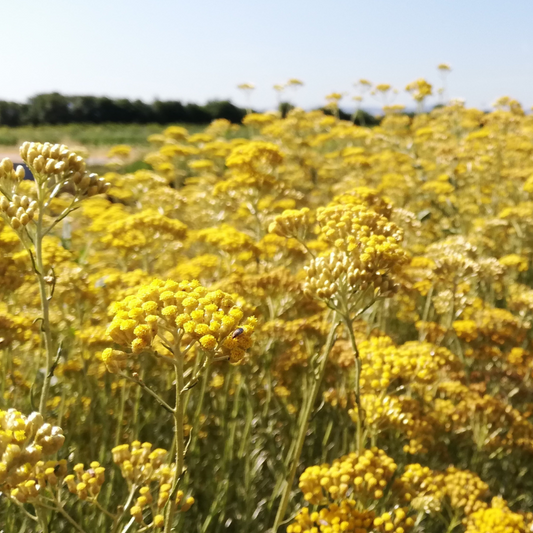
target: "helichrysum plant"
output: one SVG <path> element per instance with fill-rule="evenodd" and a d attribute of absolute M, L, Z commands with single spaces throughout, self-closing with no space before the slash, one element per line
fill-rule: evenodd
<path fill-rule="evenodd" d="M 107 171 L 101 178 L 87 170 L 86 149 L 46 143 L 23 143 L 20 156 L 27 170 L 5 158 L 0 164 L 0 527 L 5 533 L 74 531 L 85 533 L 197 532 L 362 533 L 524 533 L 532 528 L 533 378 L 533 241 L 529 230 L 533 222 L 532 116 L 511 96 L 499 97 L 490 113 L 467 107 L 421 77 L 405 88 L 418 106 L 414 116 L 394 101 L 398 91 L 388 83 L 356 82 L 356 94 L 329 93 L 325 110 L 306 111 L 288 104 L 273 112 L 249 112 L 239 125 L 220 118 L 200 131 L 172 125 L 149 137 L 149 151 L 122 145 L 110 147 Z M 351 98 L 361 107 L 364 98 L 375 98 L 383 107 L 383 116 L 366 126 L 361 112 L 343 121 L 342 107 Z M 303 82 L 293 79 L 276 88 L 280 99 Z M 434 92 L 444 105 L 428 111 Z M 245 83 L 240 88 L 248 95 L 254 86 Z"/>

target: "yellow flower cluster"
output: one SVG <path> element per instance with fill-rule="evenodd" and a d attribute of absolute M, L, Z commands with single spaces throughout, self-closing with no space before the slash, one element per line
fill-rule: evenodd
<path fill-rule="evenodd" d="M 152 443 L 146 442 L 134 441 L 131 445 L 125 444 L 112 448 L 113 461 L 120 466 L 122 474 L 129 484 L 133 486 L 140 486 L 135 503 L 130 510 L 131 516 L 139 523 L 143 523 L 143 513 L 145 509 L 150 509 L 153 513 L 153 523 L 155 527 L 162 528 L 165 522 L 163 514 L 163 510 L 170 497 L 173 476 L 175 469 L 175 464 L 169 464 L 164 462 L 168 454 L 167 450 L 158 448 L 152 451 Z M 194 503 L 194 498 L 190 496 L 185 498 L 183 490 L 178 490 L 175 497 L 175 501 L 181 513 L 188 511 Z M 156 493 L 151 489 L 151 483 L 157 483 Z"/>
<path fill-rule="evenodd" d="M 236 254 L 244 252 L 252 252 L 255 256 L 258 251 L 253 239 L 245 233 L 238 231 L 231 225 L 224 224 L 215 228 L 206 228 L 193 233 L 193 237 L 196 242 L 204 242 L 210 246 L 229 254 Z"/>
<path fill-rule="evenodd" d="M 269 226 L 269 232 L 283 237 L 291 238 L 295 238 L 301 241 L 305 240 L 306 234 L 310 223 L 309 218 L 309 208 L 303 208 L 300 210 L 289 209 L 284 211 L 281 215 L 277 215 Z"/>
<path fill-rule="evenodd" d="M 397 436 L 408 442 L 403 445 L 403 451 L 410 454 L 427 453 L 430 445 L 434 443 L 436 437 L 435 432 L 434 421 L 423 413 L 422 405 L 418 400 L 404 396 L 398 396 L 368 393 L 362 395 L 361 400 L 362 406 L 366 414 L 366 420 L 370 430 L 376 434 L 393 430 Z M 358 419 L 358 411 L 352 408 L 347 411 L 354 424 Z"/>
<path fill-rule="evenodd" d="M 45 143 L 36 143 L 24 142 L 20 148 L 20 154 L 24 162 L 31 168 L 36 180 L 45 182 L 50 187 L 56 187 L 58 191 L 60 187 L 64 187 L 68 184 L 73 188 L 75 197 L 92 196 L 106 192 L 110 186 L 104 178 L 100 178 L 95 174 L 86 173 L 86 164 L 82 157 L 64 145 Z M 53 191 L 51 197 L 55 196 Z"/>
<path fill-rule="evenodd" d="M 429 343 L 412 341 L 396 347 L 389 337 L 379 337 L 360 343 L 360 353 L 362 361 L 361 387 L 369 392 L 374 391 L 385 390 L 395 380 L 410 382 L 411 386 L 432 384 L 436 381 L 442 369 L 456 362 L 454 354 L 444 347 L 435 346 Z"/>
<path fill-rule="evenodd" d="M 81 462 L 73 467 L 75 475 L 69 475 L 65 477 L 64 481 L 67 486 L 70 493 L 75 494 L 80 500 L 95 499 L 98 497 L 105 480 L 105 468 L 101 466 L 99 462 L 95 461 L 90 463 L 90 468 L 86 470 Z"/>
<path fill-rule="evenodd" d="M 0 487 L 4 491 L 8 491 L 25 482 L 34 479 L 37 473 L 34 469 L 43 457 L 55 454 L 63 445 L 65 438 L 61 428 L 44 422 L 42 415 L 35 412 L 27 417 L 15 409 L 9 409 L 5 411 L 0 409 Z"/>
<path fill-rule="evenodd" d="M 10 201 L 4 196 L 0 197 L 0 211 L 3 213 L 11 227 L 15 230 L 19 229 L 22 226 L 26 226 L 34 218 L 37 207 L 37 202 L 25 196 L 20 197 L 14 193 Z"/>
<path fill-rule="evenodd" d="M 275 184 L 283 188 L 283 183 L 277 181 L 277 171 L 283 160 L 283 154 L 277 145 L 273 143 L 260 141 L 251 141 L 249 142 L 240 142 L 234 147 L 226 159 L 226 165 L 231 172 L 227 179 L 216 184 L 213 191 L 216 197 L 223 194 L 233 197 L 236 190 L 247 194 L 252 189 L 272 188 Z"/>
<path fill-rule="evenodd" d="M 466 533 L 524 533 L 527 531 L 524 516 L 513 512 L 508 507 L 506 502 L 500 498 L 496 497 L 492 499 L 491 508 L 486 508 L 480 509 L 470 515 L 466 523 Z"/>
<path fill-rule="evenodd" d="M 372 526 L 374 522 L 375 512 L 371 511 L 360 511 L 356 509 L 356 501 L 352 500 L 342 500 L 339 504 L 333 503 L 317 512 L 310 513 L 308 508 L 304 507 L 295 517 L 295 521 L 287 527 L 287 533 L 335 533 L 339 532 L 354 533 L 368 533 L 372 530 Z"/>
<path fill-rule="evenodd" d="M 24 179 L 25 175 L 24 167 L 20 165 L 15 169 L 11 159 L 5 158 L 0 161 L 0 190 L 3 194 L 2 198 L 5 198 L 8 202 L 12 199 L 12 195 L 15 193 L 20 182 Z M 3 207 L 2 207 L 2 211 L 8 211 Z M 2 206 L 6 205 L 4 200 Z"/>
<path fill-rule="evenodd" d="M 233 363 L 239 363 L 252 343 L 251 336 L 257 323 L 254 317 L 249 317 L 244 321 L 244 314 L 231 295 L 220 290 L 210 291 L 195 281 L 177 283 L 170 280 L 164 281 L 156 279 L 150 284 L 141 288 L 136 294 L 114 304 L 113 309 L 114 317 L 106 332 L 116 344 L 129 349 L 135 354 L 151 348 L 157 335 L 164 341 L 191 344 L 198 342 L 202 349 L 225 356 Z M 105 350 L 102 357 L 111 372 L 125 365 L 125 354 L 109 348 Z M 165 332 L 170 332 L 172 339 L 166 339 Z"/>
<path fill-rule="evenodd" d="M 116 221 L 109 225 L 108 232 L 102 239 L 103 243 L 122 250 L 142 249 L 151 243 L 162 239 L 172 242 L 184 240 L 187 234 L 187 228 L 183 223 L 178 220 L 171 219 L 154 210 L 146 210 Z"/>
<path fill-rule="evenodd" d="M 417 510 L 423 510 L 428 513 L 440 512 L 442 505 L 442 501 L 446 493 L 445 476 L 440 472 L 434 472 L 428 467 L 417 463 L 407 465 L 404 469 L 401 479 L 409 488 L 411 493 L 413 494 L 413 498 L 410 503 L 413 508 Z"/>
<path fill-rule="evenodd" d="M 161 486 L 169 483 L 172 478 L 172 473 L 175 466 L 164 463 L 168 453 L 166 450 L 158 448 L 152 451 L 152 444 L 148 442 L 133 441 L 131 445 L 127 444 L 119 445 L 112 449 L 113 460 L 115 464 L 119 465 L 123 476 L 130 484 L 143 485 L 147 485 L 153 481 L 158 481 Z"/>
<path fill-rule="evenodd" d="M 364 206 L 349 204 L 345 205 L 335 205 L 319 209 L 317 213 L 317 220 L 321 226 L 321 237 L 335 247 L 328 257 L 314 258 L 306 269 L 307 277 L 304 292 L 322 299 L 330 299 L 338 292 L 349 294 L 371 288 L 375 295 L 386 296 L 393 294 L 399 288 L 394 279 L 401 266 L 406 260 L 406 253 L 398 244 L 402 239 L 402 232 L 396 225 L 374 211 Z"/>
<path fill-rule="evenodd" d="M 383 451 L 375 448 L 366 451 L 359 457 L 355 452 L 334 461 L 331 465 L 327 464 L 309 467 L 301 474 L 299 485 L 306 500 L 313 504 L 320 504 L 326 497 L 335 500 L 344 498 L 349 489 L 357 499 L 368 503 L 372 500 L 378 500 L 383 497 L 385 488 L 394 475 L 397 467 L 393 459 L 387 456 Z"/>
<path fill-rule="evenodd" d="M 415 523 L 413 519 L 408 515 L 409 509 L 408 507 L 399 507 L 390 512 L 386 512 L 374 519 L 373 523 L 374 531 L 382 533 L 406 533 L 412 529 Z"/>
<path fill-rule="evenodd" d="M 60 485 L 61 478 L 65 478 L 67 471 L 66 460 L 60 461 L 38 461 L 33 468 L 33 473 L 31 478 L 18 484 L 16 488 L 11 489 L 10 496 L 21 503 L 31 503 L 37 501 L 39 496 L 47 486 L 57 489 Z"/>
<path fill-rule="evenodd" d="M 446 488 L 446 495 L 449 497 L 452 508 L 462 510 L 467 516 L 481 509 L 486 508 L 486 504 L 483 500 L 488 494 L 489 490 L 488 485 L 484 482 L 474 473 L 453 467 L 449 467 L 446 471 L 444 481 Z"/>
<path fill-rule="evenodd" d="M 406 91 L 411 92 L 415 101 L 420 102 L 424 100 L 427 97 L 432 95 L 432 85 L 425 80 L 421 78 L 406 86 Z"/>

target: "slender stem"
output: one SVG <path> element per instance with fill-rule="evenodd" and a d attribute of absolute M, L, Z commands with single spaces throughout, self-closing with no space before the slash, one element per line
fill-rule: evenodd
<path fill-rule="evenodd" d="M 116 515 L 113 514 L 107 510 L 96 500 L 93 501 L 93 502 L 96 507 L 106 515 L 114 520 L 116 519 Z"/>
<path fill-rule="evenodd" d="M 41 506 L 35 506 L 35 509 L 39 524 L 43 533 L 48 533 L 48 519 L 47 514 L 44 509 L 43 506 L 39 505 Z"/>
<path fill-rule="evenodd" d="M 132 517 L 128 523 L 126 525 L 122 531 L 122 533 L 127 533 L 131 527 L 134 523 L 135 521 L 135 517 Z"/>
<path fill-rule="evenodd" d="M 137 384 L 150 394 L 151 396 L 155 398 L 157 402 L 169 412 L 174 413 L 174 409 L 166 402 L 154 391 L 149 387 L 139 378 L 131 377 L 124 373 L 120 372 L 117 374 L 129 381 Z"/>
<path fill-rule="evenodd" d="M 123 508 L 119 511 L 115 517 L 111 531 L 113 533 L 117 533 L 121 521 L 124 515 L 129 508 L 133 500 L 133 498 L 138 487 L 136 484 L 133 484 L 130 489 L 129 495 L 127 500 Z"/>
<path fill-rule="evenodd" d="M 360 387 L 361 366 L 362 366 L 359 352 L 357 346 L 355 336 L 353 329 L 353 323 L 348 315 L 343 315 L 343 320 L 349 335 L 351 346 L 354 354 L 355 362 L 355 382 L 354 387 L 355 397 L 355 401 L 357 409 L 357 433 L 356 438 L 357 446 L 357 450 L 359 454 L 362 452 L 363 446 L 363 437 L 365 429 L 365 414 L 361 404 Z"/>
<path fill-rule="evenodd" d="M 17 500 L 13 498 L 6 493 L 7 498 L 14 504 L 29 518 L 33 521 L 39 522 L 38 517 L 33 515 L 23 507 L 25 506 Z"/>
<path fill-rule="evenodd" d="M 123 383 L 121 389 L 121 396 L 120 401 L 119 414 L 117 420 L 117 428 L 115 436 L 114 446 L 118 446 L 122 437 L 123 424 L 125 407 L 126 395 L 126 383 Z"/>
<path fill-rule="evenodd" d="M 85 533 L 85 530 L 67 513 L 59 503 L 57 507 L 58 512 L 80 533 Z"/>
<path fill-rule="evenodd" d="M 335 319 L 330 331 L 320 360 L 316 372 L 315 380 L 313 381 L 307 403 L 305 406 L 296 441 L 296 445 L 293 449 L 291 460 L 291 466 L 286 483 L 277 512 L 272 530 L 272 533 L 277 532 L 285 516 L 296 472 L 306 436 L 310 418 L 324 375 L 329 354 L 336 340 L 336 331 L 340 323 Z"/>
<path fill-rule="evenodd" d="M 42 313 L 42 321 L 41 325 L 46 357 L 46 362 L 43 386 L 41 392 L 39 407 L 39 412 L 44 415 L 49 392 L 50 384 L 52 376 L 53 354 L 52 338 L 51 334 L 49 308 L 49 303 L 44 275 L 43 254 L 42 248 L 43 236 L 43 214 L 44 208 L 43 187 L 37 183 L 37 189 L 39 208 L 38 219 L 36 225 L 35 245 L 36 275 L 39 287 Z"/>
<path fill-rule="evenodd" d="M 183 425 L 184 413 L 184 404 L 182 396 L 184 387 L 183 368 L 183 356 L 180 351 L 178 343 L 176 343 L 175 354 L 177 362 L 178 363 L 175 369 L 175 380 L 176 394 L 175 407 L 173 410 L 175 430 L 175 434 L 176 466 L 172 483 L 172 490 L 170 494 L 165 517 L 165 524 L 164 533 L 170 533 L 172 529 L 174 515 L 176 510 L 175 497 L 184 466 L 184 453 L 185 449 Z"/>

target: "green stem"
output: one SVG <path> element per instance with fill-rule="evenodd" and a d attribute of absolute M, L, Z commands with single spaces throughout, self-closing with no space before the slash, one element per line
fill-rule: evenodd
<path fill-rule="evenodd" d="M 42 313 L 42 321 L 41 325 L 46 357 L 46 362 L 43 386 L 41 392 L 39 407 L 39 412 L 44 415 L 49 392 L 52 375 L 53 353 L 52 339 L 50 326 L 49 303 L 44 275 L 43 254 L 42 250 L 43 234 L 43 213 L 44 209 L 43 202 L 43 191 L 41 185 L 37 185 L 39 208 L 38 219 L 36 225 L 35 245 L 36 275 L 39 287 Z"/>
<path fill-rule="evenodd" d="M 314 406 L 324 375 L 329 354 L 336 340 L 336 331 L 339 325 L 339 321 L 335 320 L 329 333 L 324 349 L 322 357 L 319 362 L 316 371 L 315 379 L 312 384 L 310 393 L 298 431 L 295 448 L 293 450 L 290 460 L 291 466 L 275 519 L 275 521 L 272 529 L 272 533 L 277 532 L 285 516 L 295 476 L 297 470 L 307 431 L 312 410 Z"/>
<path fill-rule="evenodd" d="M 35 508 L 38 521 L 39 524 L 43 533 L 48 533 L 48 520 L 46 511 L 41 507 L 35 507 Z"/>
<path fill-rule="evenodd" d="M 176 343 L 175 354 L 177 364 L 175 368 L 176 395 L 175 406 L 173 410 L 175 431 L 175 457 L 176 467 L 173 478 L 172 485 L 172 489 L 166 511 L 164 533 L 171 533 L 174 516 L 176 509 L 175 498 L 179 482 L 183 471 L 185 445 L 184 440 L 183 421 L 184 417 L 182 392 L 184 387 L 183 368 L 183 358 L 178 345 Z"/>
<path fill-rule="evenodd" d="M 365 428 L 365 414 L 361 404 L 360 385 L 361 367 L 362 365 L 359 352 L 357 346 L 355 336 L 353 329 L 353 323 L 348 315 L 344 315 L 343 318 L 349 337 L 355 360 L 355 381 L 354 386 L 355 398 L 355 402 L 357 409 L 357 433 L 356 437 L 357 447 L 357 452 L 361 454 L 363 447 L 363 436 Z"/>

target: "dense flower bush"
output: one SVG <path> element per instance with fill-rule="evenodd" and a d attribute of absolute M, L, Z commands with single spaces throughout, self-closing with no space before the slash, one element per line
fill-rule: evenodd
<path fill-rule="evenodd" d="M 145 532 L 150 531 L 334 533 L 421 532 L 527 532 L 533 525 L 533 237 L 533 119 L 511 98 L 499 99 L 492 113 L 466 108 L 459 100 L 425 113 L 423 104 L 433 87 L 421 79 L 407 86 L 419 109 L 412 119 L 390 103 L 391 86 L 359 81 L 361 92 L 372 90 L 386 105 L 380 125 L 370 128 L 339 118 L 340 93 L 328 95 L 328 112 L 248 113 L 241 128 L 219 119 L 196 135 L 177 125 L 149 138 L 153 148 L 144 158 L 151 169 L 125 172 L 129 146 L 111 148 L 109 172 L 100 177 L 88 171 L 83 156 L 62 145 L 23 143 L 20 154 L 35 179 L 7 158 L 0 163 L 0 524 L 3 531 Z"/>

